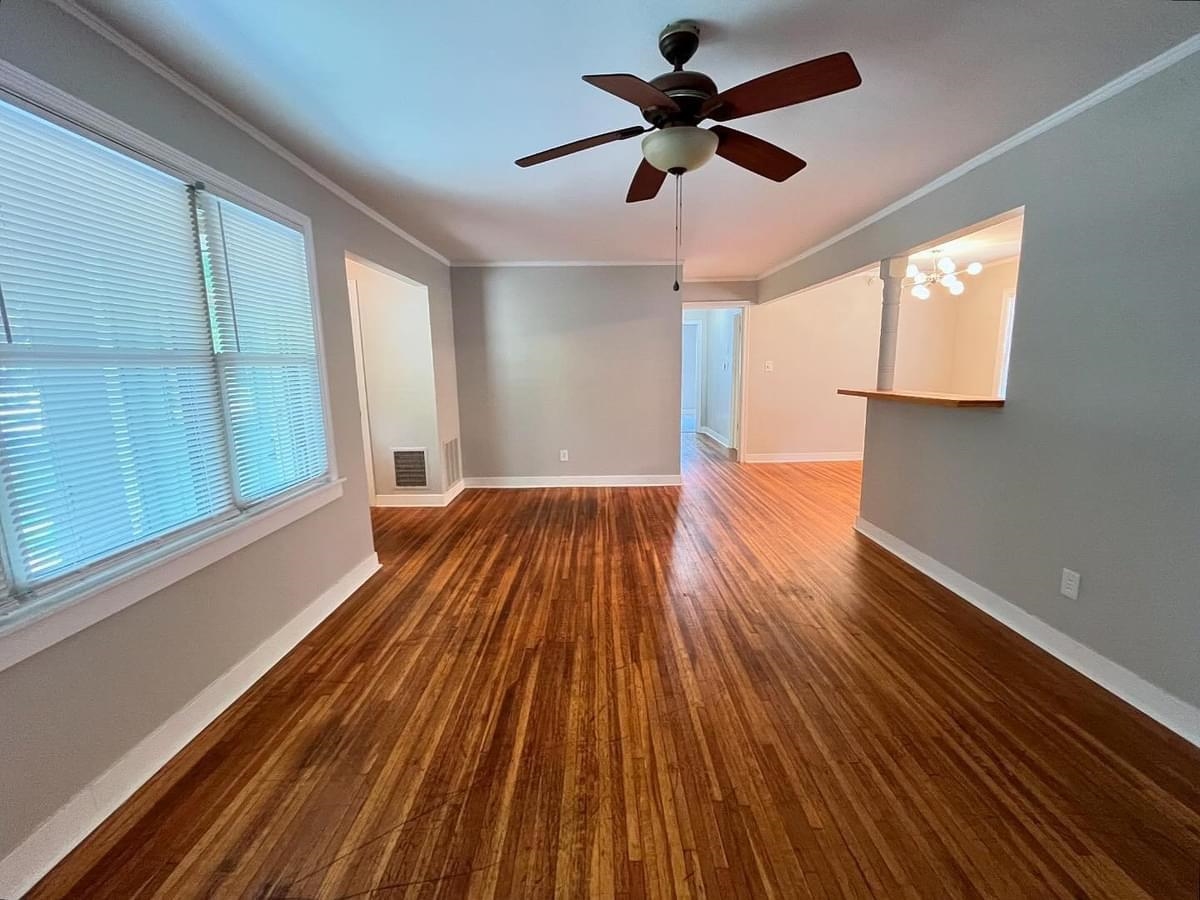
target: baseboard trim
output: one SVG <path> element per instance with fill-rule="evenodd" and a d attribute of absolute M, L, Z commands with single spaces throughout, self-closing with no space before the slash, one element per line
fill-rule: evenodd
<path fill-rule="evenodd" d="M 504 476 L 468 477 L 464 479 L 466 488 L 544 488 L 675 486 L 682 484 L 681 474 L 667 475 L 565 476 Z"/>
<path fill-rule="evenodd" d="M 233 703 L 380 568 L 377 555 L 373 553 L 340 578 L 285 625 L 207 687 L 58 810 L 0 862 L 0 897 L 20 897 L 28 890 L 218 716 Z"/>
<path fill-rule="evenodd" d="M 426 507 L 439 508 L 448 506 L 463 490 L 465 485 L 461 479 L 446 491 L 441 493 L 381 494 L 374 495 L 371 503 L 372 507 L 391 508 Z"/>
<path fill-rule="evenodd" d="M 741 461 L 747 463 L 785 463 L 808 462 L 859 461 L 863 459 L 863 451 L 812 451 L 808 452 L 764 453 L 744 453 Z"/>
<path fill-rule="evenodd" d="M 719 434 L 712 429 L 706 426 L 699 426 L 697 431 L 716 442 L 726 449 L 733 449 L 731 439 Z"/>
<path fill-rule="evenodd" d="M 856 531 L 943 586 L 1102 687 L 1193 744 L 1200 747 L 1200 710 L 1149 682 L 1115 662 L 1084 645 L 1005 599 L 910 545 L 883 529 L 860 517 L 855 522 Z"/>

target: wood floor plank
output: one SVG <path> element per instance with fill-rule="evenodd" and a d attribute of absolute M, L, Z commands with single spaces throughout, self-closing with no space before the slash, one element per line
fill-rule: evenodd
<path fill-rule="evenodd" d="M 46 877 L 30 898 L 538 898 L 858 898 L 1197 897 L 1200 893 L 1200 752 L 853 532 L 861 469 L 854 463 L 739 466 L 702 441 L 686 441 L 683 488 L 468 491 L 446 510 L 388 509 L 372 514 L 383 569 Z"/>

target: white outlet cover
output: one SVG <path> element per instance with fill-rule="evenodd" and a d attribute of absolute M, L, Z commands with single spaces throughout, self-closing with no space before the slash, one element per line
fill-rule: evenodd
<path fill-rule="evenodd" d="M 769 360 L 764 362 L 764 372 L 770 373 L 774 371 L 774 366 L 773 361 Z"/>
<path fill-rule="evenodd" d="M 1081 578 L 1080 574 L 1076 571 L 1065 568 L 1062 571 L 1060 586 L 1060 592 L 1063 596 L 1073 600 L 1078 599 Z"/>
<path fill-rule="evenodd" d="M 559 455 L 560 462 L 565 462 L 569 461 L 569 454 L 567 449 L 561 449 Z"/>

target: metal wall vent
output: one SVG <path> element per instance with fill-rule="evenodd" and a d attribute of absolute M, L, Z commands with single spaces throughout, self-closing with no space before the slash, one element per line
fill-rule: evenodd
<path fill-rule="evenodd" d="M 443 447 L 444 465 L 446 476 L 446 483 L 448 487 L 455 485 L 462 477 L 461 460 L 459 438 L 457 437 L 445 442 Z"/>
<path fill-rule="evenodd" d="M 395 483 L 396 487 L 427 487 L 426 452 L 424 448 L 393 448 Z"/>

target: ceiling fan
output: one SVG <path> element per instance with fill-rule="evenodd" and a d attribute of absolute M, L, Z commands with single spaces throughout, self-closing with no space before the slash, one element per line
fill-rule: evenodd
<path fill-rule="evenodd" d="M 849 53 L 841 52 L 803 62 L 753 79 L 719 93 L 713 79 L 702 73 L 682 69 L 698 48 L 700 35 L 697 23 L 686 20 L 670 24 L 659 34 L 658 49 L 674 69 L 647 82 L 632 74 L 584 75 L 583 80 L 637 106 L 650 127 L 637 125 L 578 140 L 515 160 L 518 166 L 528 167 L 600 145 L 642 135 L 643 159 L 636 171 L 625 200 L 630 203 L 655 198 L 668 174 L 681 175 L 705 164 L 714 154 L 776 182 L 783 182 L 806 166 L 805 161 L 776 145 L 721 124 L 702 129 L 698 124 L 708 118 L 720 123 L 809 101 L 860 86 L 862 79 Z"/>

